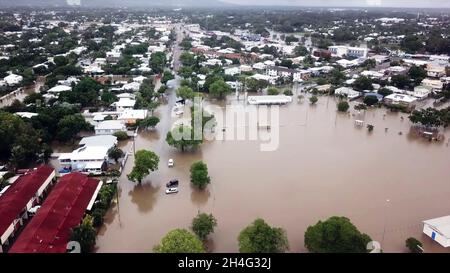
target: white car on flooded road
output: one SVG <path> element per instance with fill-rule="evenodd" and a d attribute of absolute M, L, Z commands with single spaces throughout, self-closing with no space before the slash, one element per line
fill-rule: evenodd
<path fill-rule="evenodd" d="M 168 167 L 173 167 L 174 165 L 174 160 L 173 159 L 169 159 L 168 162 Z"/>
<path fill-rule="evenodd" d="M 167 189 L 166 190 L 166 194 L 178 193 L 176 192 L 178 192 L 178 188 L 169 188 Z"/>

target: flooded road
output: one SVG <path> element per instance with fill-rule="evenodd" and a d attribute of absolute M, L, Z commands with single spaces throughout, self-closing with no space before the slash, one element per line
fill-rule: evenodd
<path fill-rule="evenodd" d="M 303 103 L 294 102 L 280 108 L 280 146 L 275 152 L 261 152 L 259 141 L 207 141 L 195 152 L 182 153 L 167 145 L 165 141 L 166 134 L 175 120 L 171 115 L 171 106 L 175 102 L 172 94 L 169 104 L 159 107 L 155 113 L 162 119 L 155 131 L 141 132 L 136 141 L 137 150 L 146 149 L 155 151 L 160 157 L 159 170 L 147 177 L 141 185 L 129 182 L 126 177 L 133 165 L 133 156 L 129 157 L 125 171 L 120 180 L 119 201 L 106 215 L 105 225 L 101 228 L 97 241 L 96 252 L 151 252 L 153 248 L 168 231 L 177 228 L 189 228 L 192 219 L 200 211 L 214 214 L 219 224 L 211 237 L 210 252 L 238 252 L 237 238 L 240 231 L 257 217 L 262 217 L 271 225 L 282 227 L 286 230 L 292 252 L 305 252 L 304 233 L 308 226 L 335 215 L 346 216 L 363 232 L 380 242 L 384 252 L 405 252 L 404 241 L 412 236 L 422 240 L 426 252 L 439 252 L 446 251 L 422 234 L 421 221 L 450 214 L 450 149 L 448 145 L 449 131 L 445 132 L 446 138 L 442 143 L 431 143 L 408 134 L 410 125 L 406 114 L 393 114 L 384 109 L 373 109 L 366 112 L 365 121 L 375 126 L 374 132 L 368 133 L 367 128 L 356 128 L 354 124 L 355 116 L 337 113 L 334 98 L 322 97 L 316 106 L 310 106 L 306 99 Z M 189 167 L 196 160 L 207 162 L 212 182 L 204 192 L 193 189 L 189 181 Z M 164 191 L 166 182 L 174 178 L 180 179 L 179 193 L 167 196 Z M 176 163 L 174 168 L 167 168 L 167 160 L 172 157 Z M 130 141 L 126 149 L 133 147 Z"/>
<path fill-rule="evenodd" d="M 5 107 L 10 105 L 16 100 L 23 101 L 25 97 L 33 93 L 38 93 L 40 92 L 40 88 L 45 84 L 45 77 L 42 77 L 42 76 L 37 78 L 35 83 L 32 85 L 16 89 L 16 90 L 4 96 L 0 99 L 0 108 Z"/>

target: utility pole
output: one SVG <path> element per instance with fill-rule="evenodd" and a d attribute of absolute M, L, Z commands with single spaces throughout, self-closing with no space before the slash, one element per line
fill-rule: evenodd
<path fill-rule="evenodd" d="M 382 238 L 381 244 L 383 247 L 384 243 L 384 240 L 386 231 L 387 221 L 388 220 L 387 213 L 389 208 L 388 204 L 389 205 L 390 200 L 388 199 L 387 198 L 385 205 L 386 206 L 385 211 L 385 217 L 383 233 Z"/>

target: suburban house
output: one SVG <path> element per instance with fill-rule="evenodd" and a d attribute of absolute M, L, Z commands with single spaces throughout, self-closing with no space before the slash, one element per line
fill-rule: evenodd
<path fill-rule="evenodd" d="M 445 66 L 436 66 L 429 64 L 426 69 L 427 73 L 428 76 L 434 78 L 440 78 L 446 76 L 446 70 Z"/>
<path fill-rule="evenodd" d="M 255 74 L 250 77 L 253 78 L 257 80 L 263 80 L 268 82 L 273 85 L 277 82 L 276 81 L 277 77 L 270 76 L 268 75 L 259 74 Z"/>
<path fill-rule="evenodd" d="M 0 253 L 4 251 L 10 246 L 15 235 L 24 224 L 29 217 L 29 210 L 36 205 L 39 204 L 53 183 L 55 178 L 55 170 L 48 166 L 41 166 L 37 168 L 29 171 L 15 180 L 0 197 Z"/>
<path fill-rule="evenodd" d="M 3 80 L 7 85 L 12 86 L 19 84 L 23 79 L 23 77 L 19 75 L 13 74 L 9 74 L 11 75 L 6 76 Z"/>
<path fill-rule="evenodd" d="M 130 91 L 134 92 L 138 91 L 141 85 L 141 83 L 137 82 L 130 82 L 132 83 L 127 83 L 122 86 L 121 89 L 125 91 Z"/>
<path fill-rule="evenodd" d="M 115 63 L 119 62 L 122 56 L 120 55 L 122 55 L 120 51 L 119 52 L 115 51 L 109 51 L 111 52 L 106 52 L 106 59 L 108 63 Z"/>
<path fill-rule="evenodd" d="M 241 71 L 239 67 L 228 67 L 230 68 L 225 68 L 224 71 L 225 75 L 229 75 L 233 76 L 241 73 Z"/>
<path fill-rule="evenodd" d="M 416 86 L 412 92 L 410 91 L 405 92 L 409 95 L 410 95 L 419 99 L 419 100 L 427 98 L 431 93 L 432 92 L 430 87 L 422 86 Z"/>
<path fill-rule="evenodd" d="M 113 107 L 115 107 L 117 112 L 122 112 L 122 111 L 134 109 L 134 107 L 136 103 L 135 97 L 134 95 L 125 93 L 126 94 L 122 94 L 118 95 L 119 101 L 115 102 L 110 105 Z"/>
<path fill-rule="evenodd" d="M 73 173 L 63 176 L 50 193 L 36 214 L 20 235 L 9 251 L 11 253 L 67 253 L 67 244 L 70 238 L 71 229 L 72 229 L 81 223 L 87 211 L 91 210 L 103 183 L 95 179 L 90 178 L 86 175 L 79 173 Z"/>
<path fill-rule="evenodd" d="M 47 92 L 50 93 L 58 94 L 62 92 L 67 92 L 72 90 L 73 89 L 69 86 L 65 85 L 57 85 L 53 87 L 48 90 Z"/>
<path fill-rule="evenodd" d="M 273 77 L 281 77 L 285 78 L 292 77 L 294 82 L 295 81 L 301 81 L 309 79 L 311 75 L 310 71 L 306 70 L 297 70 L 279 66 L 267 66 L 266 69 L 266 75 Z"/>
<path fill-rule="evenodd" d="M 444 84 L 441 80 L 437 79 L 431 79 L 425 78 L 421 83 L 422 86 L 429 87 L 431 88 L 433 92 L 441 92 L 444 86 Z"/>
<path fill-rule="evenodd" d="M 402 94 L 398 94 L 394 93 L 385 97 L 384 100 L 385 104 L 390 105 L 401 105 L 406 107 L 409 109 L 414 109 L 415 107 L 415 103 L 417 102 L 417 98 L 407 95 Z"/>
<path fill-rule="evenodd" d="M 435 241 L 444 247 L 450 247 L 450 215 L 446 216 L 423 221 L 424 226 L 423 229 L 423 233 L 430 237 L 433 241 Z"/>
<path fill-rule="evenodd" d="M 77 171 L 88 174 L 101 174 L 106 169 L 108 162 L 108 150 L 117 144 L 117 137 L 110 135 L 99 135 L 97 136 L 85 137 L 79 142 L 80 147 L 70 153 L 61 153 L 58 159 L 61 166 L 68 168 L 71 170 Z"/>
<path fill-rule="evenodd" d="M 126 131 L 126 127 L 122 120 L 106 120 L 98 123 L 95 127 L 95 134 L 98 135 L 112 135 L 117 132 L 122 131 Z"/>
<path fill-rule="evenodd" d="M 146 118 L 148 115 L 148 110 L 144 109 L 127 109 L 122 112 L 119 115 L 117 119 L 118 120 L 123 121 L 125 124 L 130 125 L 135 125 L 138 120 L 142 120 Z"/>
<path fill-rule="evenodd" d="M 349 100 L 358 98 L 361 94 L 360 92 L 354 90 L 354 89 L 347 87 L 340 87 L 342 88 L 337 88 L 335 91 L 335 95 L 343 95 L 347 97 Z"/>

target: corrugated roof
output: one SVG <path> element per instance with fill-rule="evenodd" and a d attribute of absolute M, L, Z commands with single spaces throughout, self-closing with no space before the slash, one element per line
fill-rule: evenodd
<path fill-rule="evenodd" d="M 64 253 L 70 236 L 71 229 L 80 224 L 87 208 L 96 191 L 99 181 L 88 177 L 80 173 L 72 173 L 62 177 L 58 184 L 53 189 L 37 213 L 24 230 L 10 250 L 10 253 Z"/>
<path fill-rule="evenodd" d="M 29 201 L 35 196 L 37 192 L 54 170 L 54 169 L 48 166 L 39 166 L 37 169 L 19 177 L 0 198 L 0 234 L 1 236 L 24 209 Z"/>

